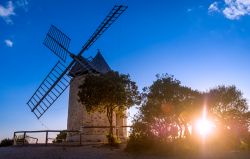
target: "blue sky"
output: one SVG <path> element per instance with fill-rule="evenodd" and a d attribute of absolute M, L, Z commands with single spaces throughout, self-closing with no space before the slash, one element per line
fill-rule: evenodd
<path fill-rule="evenodd" d="M 201 91 L 205 91 L 220 84 L 235 85 L 244 93 L 244 97 L 250 99 L 249 73 L 250 63 L 250 0 L 180 0 L 176 1 L 148 0 L 119 1 L 111 0 L 84 0 L 80 1 L 56 0 L 0 0 L 0 7 L 0 109 L 0 138 L 11 137 L 13 132 L 19 130 L 62 129 L 66 128 L 67 119 L 68 89 L 40 120 L 37 120 L 25 104 L 45 76 L 57 61 L 57 57 L 42 44 L 50 25 L 54 24 L 71 38 L 70 50 L 76 54 L 81 47 L 93 32 L 115 3 L 126 3 L 129 8 L 103 35 L 84 55 L 86 57 L 95 55 L 99 48 L 112 69 L 116 70 L 122 73 L 129 73 L 132 79 L 136 81 L 140 89 L 151 84 L 157 73 L 171 73 L 185 85 Z M 135 113 L 134 109 L 131 114 Z"/>

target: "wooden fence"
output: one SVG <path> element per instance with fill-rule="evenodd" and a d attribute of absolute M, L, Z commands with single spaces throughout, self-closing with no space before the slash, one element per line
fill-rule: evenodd
<path fill-rule="evenodd" d="M 80 130 L 39 130 L 35 131 L 18 131 L 14 132 L 13 138 L 14 142 L 14 145 L 27 145 L 29 144 L 27 140 L 27 139 L 31 139 L 35 140 L 35 144 L 42 144 L 37 142 L 39 139 L 35 137 L 30 136 L 32 135 L 27 135 L 28 133 L 30 134 L 41 133 L 45 133 L 45 140 L 43 144 L 46 145 L 51 144 L 47 142 L 50 140 L 48 139 L 52 139 L 54 138 L 49 138 L 49 133 L 63 133 L 61 132 L 70 133 L 76 133 L 78 135 L 79 133 L 79 143 L 76 145 L 82 145 L 82 134 Z M 83 126 L 82 129 L 100 128 L 110 128 L 110 126 Z M 121 127 L 112 126 L 112 128 L 116 130 L 116 134 L 119 134 L 118 131 L 119 128 L 129 128 L 133 126 L 119 126 Z M 20 134 L 19 136 L 16 134 Z"/>

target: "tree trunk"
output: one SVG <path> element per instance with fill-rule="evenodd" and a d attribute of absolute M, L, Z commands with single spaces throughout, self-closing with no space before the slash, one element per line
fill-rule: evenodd
<path fill-rule="evenodd" d="M 183 134 L 187 137 L 185 138 L 189 138 L 191 136 L 189 131 L 187 123 L 184 124 L 185 128 L 184 130 L 185 134 Z"/>
<path fill-rule="evenodd" d="M 108 106 L 107 109 L 107 115 L 109 123 L 110 128 L 109 129 L 109 135 L 112 136 L 113 136 L 113 129 L 112 125 L 113 121 L 113 113 L 112 108 L 111 110 Z"/>
<path fill-rule="evenodd" d="M 110 134 L 112 138 L 113 136 L 113 111 L 111 109 L 111 113 L 110 126 Z"/>
<path fill-rule="evenodd" d="M 179 128 L 179 136 L 178 136 L 181 140 L 182 136 L 183 131 L 182 126 L 180 122 L 178 116 L 176 120 L 176 121 Z"/>

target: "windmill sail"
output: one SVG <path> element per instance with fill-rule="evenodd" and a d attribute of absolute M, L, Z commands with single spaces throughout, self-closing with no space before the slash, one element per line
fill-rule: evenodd
<path fill-rule="evenodd" d="M 96 30 L 91 36 L 85 44 L 84 44 L 82 49 L 79 54 L 80 55 L 85 51 L 100 37 L 111 25 L 112 24 L 116 21 L 119 17 L 127 8 L 127 6 L 119 5 L 115 5 L 112 9 L 108 14 L 101 24 L 100 24 Z"/>
<path fill-rule="evenodd" d="M 47 34 L 43 43 L 46 47 L 47 47 L 54 53 L 62 60 L 65 62 L 66 60 L 67 53 L 69 53 L 68 49 L 70 42 L 71 39 L 61 31 L 53 25 L 52 24 Z"/>
<path fill-rule="evenodd" d="M 52 69 L 32 96 L 27 103 L 31 110 L 36 116 L 39 119 L 47 110 L 57 99 L 66 89 L 69 85 L 71 78 L 71 77 L 66 74 L 67 70 L 67 69 L 59 60 L 57 63 Z"/>
<path fill-rule="evenodd" d="M 89 63 L 81 59 L 81 55 L 108 29 L 111 25 L 127 8 L 127 6 L 120 5 L 118 6 L 114 6 L 113 8 L 99 26 L 89 39 L 85 44 L 82 49 L 77 56 L 73 54 L 68 51 L 70 40 L 67 36 L 54 26 L 51 26 L 48 33 L 45 38 L 44 45 L 48 47 L 52 51 L 60 58 L 65 61 L 68 52 L 73 59 L 70 64 L 66 67 L 59 61 L 52 69 L 27 103 L 31 110 L 36 116 L 39 119 L 58 98 L 65 90 L 69 86 L 71 78 L 68 74 L 72 66 L 77 63 L 91 72 L 90 68 L 94 67 Z"/>

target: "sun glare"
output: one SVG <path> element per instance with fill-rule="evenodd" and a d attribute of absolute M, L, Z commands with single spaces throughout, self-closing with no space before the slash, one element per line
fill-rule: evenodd
<path fill-rule="evenodd" d="M 203 111 L 202 118 L 198 120 L 197 119 L 196 125 L 196 129 L 199 134 L 203 137 L 205 137 L 210 134 L 211 134 L 215 126 L 213 122 L 207 119 L 207 113 L 205 107 Z"/>
<path fill-rule="evenodd" d="M 202 120 L 198 120 L 196 124 L 196 128 L 197 128 L 199 134 L 203 136 L 206 136 L 211 133 L 214 126 L 214 125 L 211 121 L 204 119 L 200 119 Z"/>

